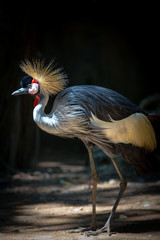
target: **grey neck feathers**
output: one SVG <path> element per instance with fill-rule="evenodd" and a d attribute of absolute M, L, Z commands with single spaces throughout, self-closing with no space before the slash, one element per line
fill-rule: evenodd
<path fill-rule="evenodd" d="M 51 113 L 53 114 L 46 114 L 44 111 L 49 99 L 49 94 L 47 93 L 41 93 L 40 96 L 40 101 L 34 109 L 33 112 L 33 118 L 36 123 L 42 130 L 51 134 L 53 134 L 57 135 L 57 131 L 56 126 L 58 123 L 58 122 L 57 118 L 53 112 Z"/>

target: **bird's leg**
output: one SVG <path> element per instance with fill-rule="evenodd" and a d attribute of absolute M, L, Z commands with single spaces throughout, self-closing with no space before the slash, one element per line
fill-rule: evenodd
<path fill-rule="evenodd" d="M 92 182 L 93 186 L 92 193 L 92 219 L 91 226 L 89 228 L 85 227 L 82 227 L 80 228 L 67 231 L 67 232 L 71 233 L 76 232 L 83 232 L 91 229 L 92 230 L 96 230 L 96 198 L 97 184 L 98 178 L 95 166 L 92 150 L 92 146 L 88 144 L 85 144 L 87 148 L 89 156 L 90 163 L 91 167 L 92 175 Z"/>
<path fill-rule="evenodd" d="M 92 193 L 92 218 L 91 229 L 95 230 L 96 228 L 96 198 L 97 184 L 98 178 L 95 166 L 93 155 L 91 147 L 86 148 L 88 149 L 89 156 L 91 168 L 92 174 L 92 179 L 93 183 L 92 181 L 93 186 Z"/>
<path fill-rule="evenodd" d="M 107 231 L 109 236 L 110 236 L 110 228 L 113 217 L 118 205 L 121 198 L 125 190 L 127 185 L 127 181 L 126 180 L 122 174 L 114 158 L 113 157 L 111 158 L 113 163 L 120 178 L 120 188 L 119 193 L 113 207 L 108 219 L 105 224 L 102 228 L 96 231 L 90 231 L 86 232 L 86 235 L 96 235 L 105 231 Z"/>

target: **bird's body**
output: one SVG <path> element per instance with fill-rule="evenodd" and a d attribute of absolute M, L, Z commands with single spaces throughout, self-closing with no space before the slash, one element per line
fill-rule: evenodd
<path fill-rule="evenodd" d="M 109 155 L 117 153 L 121 154 L 127 160 L 132 163 L 136 162 L 140 163 L 136 166 L 138 172 L 141 172 L 146 166 L 142 160 L 140 161 L 136 158 L 140 158 L 144 160 L 146 152 L 145 151 L 145 146 L 147 151 L 151 146 L 154 150 L 156 144 L 155 141 L 154 131 L 150 124 L 150 130 L 152 133 L 149 137 L 141 133 L 141 131 L 145 131 L 142 127 L 146 122 L 147 117 L 146 116 L 142 109 L 120 94 L 112 90 L 101 87 L 88 85 L 87 85 L 69 87 L 60 92 L 56 97 L 50 114 L 45 114 L 45 107 L 48 101 L 49 95 L 46 93 L 40 96 L 40 103 L 34 108 L 33 115 L 33 119 L 41 129 L 49 133 L 63 137 L 73 138 L 75 137 L 79 138 L 84 142 L 90 143 L 101 148 L 105 148 Z M 129 126 L 131 130 L 133 129 L 132 135 L 130 141 L 124 143 L 124 138 L 127 134 L 126 130 L 129 117 L 131 118 Z M 136 135 L 135 133 L 136 125 L 140 125 Z M 118 124 L 118 128 L 115 129 L 115 124 L 112 119 Z M 115 135 L 121 139 L 115 142 Z M 149 145 L 143 146 L 145 139 Z M 105 125 L 107 122 L 110 126 Z M 120 129 L 120 121 L 122 126 Z M 124 144 L 126 145 L 126 152 L 125 149 Z M 112 131 L 109 133 L 109 128 Z M 129 146 L 130 151 L 127 150 Z M 113 140 L 112 134 L 114 136 Z M 146 125 L 147 129 L 148 125 Z"/>
<path fill-rule="evenodd" d="M 119 169 L 114 158 L 114 153 L 118 153 L 126 160 L 134 165 L 138 173 L 141 173 L 150 170 L 152 165 L 152 155 L 157 149 L 157 141 L 159 141 L 155 129 L 160 121 L 160 117 L 156 116 L 150 117 L 140 108 L 125 97 L 114 91 L 106 88 L 95 86 L 77 86 L 65 88 L 65 76 L 58 70 L 52 71 L 51 64 L 46 67 L 40 62 L 30 63 L 29 61 L 22 63 L 21 69 L 29 75 L 27 79 L 23 79 L 21 83 L 22 88 L 12 94 L 16 95 L 26 91 L 35 96 L 35 100 L 33 114 L 33 119 L 40 128 L 48 133 L 63 137 L 67 137 L 72 138 L 76 137 L 82 140 L 88 149 L 92 172 L 93 178 L 93 207 L 92 228 L 95 228 L 95 219 L 96 213 L 95 209 L 96 201 L 97 176 L 91 149 L 93 145 L 94 145 L 102 149 L 111 159 L 120 177 L 121 182 L 119 194 L 108 220 L 103 228 L 95 232 L 95 234 L 107 229 L 108 233 L 110 233 L 110 224 L 121 197 L 126 187 L 126 181 Z M 57 94 L 51 112 L 48 114 L 45 113 L 45 108 L 48 102 L 49 94 L 54 94 L 54 92 Z M 94 234 L 92 231 L 88 234 Z"/>
<path fill-rule="evenodd" d="M 40 115 L 42 121 L 44 116 L 51 120 L 51 127 L 44 130 L 51 133 L 52 133 L 52 127 L 55 125 L 63 128 L 57 131 L 57 135 L 61 135 L 65 137 L 80 137 L 82 128 L 84 129 L 84 134 L 88 132 L 88 128 L 87 130 L 86 127 L 95 127 L 92 125 L 90 120 L 92 116 L 92 114 L 98 118 L 104 121 L 110 122 L 110 117 L 115 120 L 119 120 L 129 116 L 130 115 L 137 112 L 142 112 L 142 110 L 138 107 L 132 103 L 126 98 L 119 94 L 109 89 L 103 88 L 104 87 L 81 85 L 83 86 L 79 86 L 69 87 L 60 92 L 56 97 L 50 114 L 45 115 L 44 108 L 48 101 L 48 94 L 46 93 L 40 96 L 40 101 L 39 105 L 41 105 L 43 110 L 43 115 Z M 34 115 L 41 109 L 37 105 L 34 110 Z M 34 120 L 38 123 L 35 116 Z"/>

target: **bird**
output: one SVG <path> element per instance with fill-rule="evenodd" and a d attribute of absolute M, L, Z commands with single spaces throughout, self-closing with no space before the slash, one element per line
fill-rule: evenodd
<path fill-rule="evenodd" d="M 140 107 L 116 91 L 103 87 L 92 85 L 86 85 L 68 86 L 68 78 L 61 68 L 56 68 L 53 59 L 46 65 L 45 60 L 37 59 L 26 59 L 21 61 L 20 68 L 25 74 L 20 83 L 21 88 L 11 93 L 14 95 L 28 94 L 34 97 L 33 119 L 40 129 L 50 134 L 66 138 L 79 138 L 85 145 L 88 152 L 92 174 L 92 219 L 90 228 L 84 227 L 70 230 L 69 232 L 84 232 L 88 235 L 96 235 L 103 232 L 107 232 L 110 237 L 111 233 L 111 224 L 115 213 L 127 185 L 126 179 L 121 172 L 115 158 L 115 154 L 119 154 L 125 160 L 132 164 L 139 175 L 157 168 L 157 161 L 155 153 L 159 153 L 160 139 L 160 115 L 149 115 L 143 111 Z M 100 148 L 111 160 L 120 178 L 120 183 L 119 192 L 110 214 L 106 222 L 103 227 L 97 229 L 96 220 L 96 197 L 98 176 L 96 171 L 92 148 L 95 146 Z M 49 114 L 45 114 L 45 108 L 48 102 L 50 95 L 55 97 L 52 109 Z"/>

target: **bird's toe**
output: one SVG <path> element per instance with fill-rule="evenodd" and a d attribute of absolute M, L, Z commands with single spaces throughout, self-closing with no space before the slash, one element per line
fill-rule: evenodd
<path fill-rule="evenodd" d="M 92 228 L 90 227 L 80 227 L 76 229 L 67 230 L 67 233 L 78 233 L 88 231 Z"/>
<path fill-rule="evenodd" d="M 91 230 L 85 232 L 85 235 L 88 236 L 93 235 L 97 235 L 103 232 L 108 232 L 109 237 L 111 235 L 110 232 L 110 228 L 106 225 L 103 226 L 103 227 L 95 231 Z"/>

